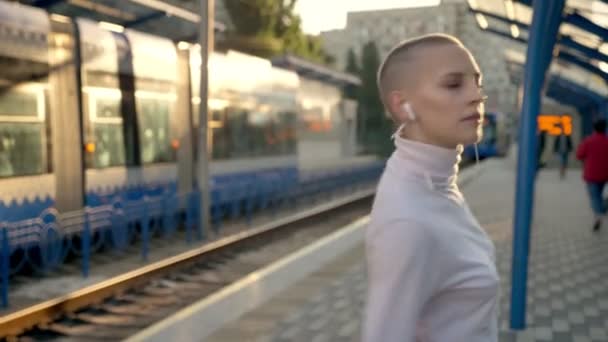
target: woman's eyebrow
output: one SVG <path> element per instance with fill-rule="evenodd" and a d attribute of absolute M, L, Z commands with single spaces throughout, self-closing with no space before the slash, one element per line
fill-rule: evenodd
<path fill-rule="evenodd" d="M 441 78 L 446 79 L 456 78 L 460 78 L 464 76 L 464 73 L 462 72 L 450 72 L 441 76 Z"/>
<path fill-rule="evenodd" d="M 443 77 L 441 78 L 446 78 L 446 79 L 450 78 L 454 78 L 463 77 L 468 73 L 462 72 L 450 72 L 441 76 Z M 483 76 L 482 75 L 480 72 L 473 72 L 469 74 L 472 75 L 476 80 L 477 81 L 481 81 Z"/>

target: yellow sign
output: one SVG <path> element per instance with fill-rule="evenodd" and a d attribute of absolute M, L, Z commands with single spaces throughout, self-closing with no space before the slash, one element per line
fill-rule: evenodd
<path fill-rule="evenodd" d="M 572 134 L 572 119 L 570 115 L 560 115 L 542 114 L 538 116 L 538 127 L 539 131 L 545 131 L 550 135 L 557 136 L 562 134 L 569 136 Z"/>

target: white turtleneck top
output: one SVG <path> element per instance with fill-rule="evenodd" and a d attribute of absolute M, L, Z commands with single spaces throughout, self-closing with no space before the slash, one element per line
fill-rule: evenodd
<path fill-rule="evenodd" d="M 396 136 L 396 149 L 387 164 L 378 187 L 366 236 L 366 250 L 369 282 L 363 336 L 363 342 L 493 342 L 498 340 L 497 314 L 498 310 L 499 280 L 495 264 L 495 253 L 493 244 L 471 213 L 456 183 L 460 152 L 411 141 Z"/>

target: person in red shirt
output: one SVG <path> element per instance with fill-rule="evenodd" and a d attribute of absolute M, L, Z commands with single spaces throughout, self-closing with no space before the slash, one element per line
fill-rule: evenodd
<path fill-rule="evenodd" d="M 583 177 L 586 182 L 592 209 L 595 215 L 595 222 L 593 228 L 594 231 L 599 230 L 607 209 L 603 197 L 603 191 L 605 186 L 608 181 L 608 137 L 606 134 L 606 120 L 601 119 L 594 123 L 594 133 L 590 136 L 584 139 L 577 149 L 577 158 L 584 162 L 584 170 Z"/>

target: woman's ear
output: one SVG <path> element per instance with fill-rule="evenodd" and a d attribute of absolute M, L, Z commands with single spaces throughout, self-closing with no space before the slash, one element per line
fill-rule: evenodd
<path fill-rule="evenodd" d="M 386 98 L 387 102 L 388 108 L 394 119 L 398 123 L 402 123 L 411 120 L 407 110 L 404 106 L 407 102 L 401 93 L 397 91 L 391 91 Z"/>

